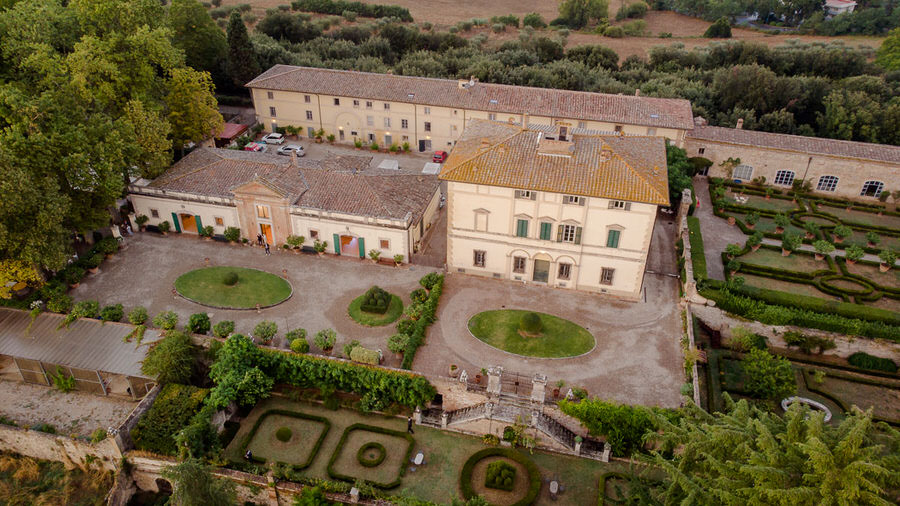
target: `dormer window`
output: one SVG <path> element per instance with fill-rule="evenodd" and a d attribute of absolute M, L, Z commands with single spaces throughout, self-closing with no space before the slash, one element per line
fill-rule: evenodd
<path fill-rule="evenodd" d="M 609 203 L 609 209 L 630 210 L 630 203 L 625 201 L 617 200 L 611 200 Z"/>
<path fill-rule="evenodd" d="M 515 190 L 515 198 L 519 199 L 532 200 L 536 200 L 536 192 L 528 190 Z"/>

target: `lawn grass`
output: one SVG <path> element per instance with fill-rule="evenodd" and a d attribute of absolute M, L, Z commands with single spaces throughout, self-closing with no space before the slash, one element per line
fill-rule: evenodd
<path fill-rule="evenodd" d="M 745 203 L 741 203 L 734 200 L 735 194 L 731 193 L 726 198 L 730 204 L 737 205 L 752 210 L 763 210 L 779 212 L 784 212 L 799 208 L 798 206 L 790 200 L 779 199 L 773 198 L 768 200 L 763 197 L 752 195 L 744 195 L 748 199 Z"/>
<path fill-rule="evenodd" d="M 861 263 L 857 263 L 852 265 L 846 265 L 847 269 L 849 273 L 861 276 L 879 285 L 889 288 L 900 289 L 900 268 L 894 267 L 886 272 L 881 272 L 879 266 Z"/>
<path fill-rule="evenodd" d="M 855 244 L 863 248 L 867 247 L 867 242 L 864 231 L 858 230 L 854 230 L 854 233 L 840 244 L 835 244 L 836 247 L 846 249 L 851 244 Z M 892 249 L 896 251 L 900 249 L 900 238 L 883 235 L 881 235 L 881 240 L 875 248 L 880 250 L 886 248 Z"/>
<path fill-rule="evenodd" d="M 900 421 L 900 390 L 886 388 L 839 378 L 826 374 L 822 384 L 816 387 L 838 398 L 849 405 L 855 405 L 864 410 L 873 409 L 873 414 L 876 418 Z"/>
<path fill-rule="evenodd" d="M 826 262 L 817 260 L 811 255 L 800 254 L 795 252 L 787 256 L 782 256 L 781 252 L 773 249 L 761 248 L 754 252 L 750 252 L 739 257 L 739 261 L 744 264 L 756 265 L 781 269 L 789 271 L 800 272 L 813 272 L 819 270 L 829 269 Z"/>
<path fill-rule="evenodd" d="M 764 233 L 777 233 L 775 224 L 773 218 L 762 217 L 756 225 L 754 230 L 763 232 Z M 802 235 L 805 234 L 805 230 L 792 224 L 784 230 L 788 232 Z"/>
<path fill-rule="evenodd" d="M 869 213 L 861 211 L 849 210 L 845 208 L 839 208 L 827 206 L 818 206 L 819 212 L 831 215 L 836 217 L 846 224 L 851 225 L 855 223 L 872 226 L 893 228 L 900 231 L 900 217 L 886 215 L 878 216 L 877 213 Z"/>
<path fill-rule="evenodd" d="M 400 479 L 400 474 L 407 464 L 406 457 L 410 450 L 410 445 L 416 444 L 398 435 L 388 434 L 368 430 L 364 427 L 348 428 L 343 438 L 343 444 L 333 452 L 337 454 L 331 467 L 335 475 L 347 476 L 368 481 L 377 484 L 386 485 Z M 357 453 L 365 445 L 372 442 L 379 443 L 386 449 L 384 460 L 376 466 L 370 467 L 363 466 L 358 460 Z"/>
<path fill-rule="evenodd" d="M 348 313 L 353 320 L 362 325 L 369 326 L 383 326 L 394 322 L 402 315 L 403 309 L 403 303 L 400 297 L 392 294 L 390 303 L 387 310 L 384 314 L 372 313 L 361 310 L 361 306 L 366 294 L 363 294 L 352 301 L 348 308 Z"/>
<path fill-rule="evenodd" d="M 414 426 L 415 453 L 421 451 L 425 456 L 425 463 L 412 471 L 409 463 L 398 488 L 390 490 L 391 494 L 411 496 L 440 504 L 449 504 L 453 498 L 459 498 L 459 475 L 463 465 L 470 456 L 485 447 L 480 438 L 422 426 Z M 223 453 L 226 460 L 243 461 L 240 443 L 261 414 L 272 409 L 284 409 L 328 418 L 332 426 L 310 467 L 296 473 L 309 478 L 330 479 L 325 469 L 345 429 L 356 422 L 402 431 L 406 430 L 406 419 L 375 414 L 364 414 L 349 409 L 329 410 L 318 404 L 293 401 L 279 395 L 260 402 L 241 423 L 239 431 Z M 599 477 L 606 472 L 626 470 L 626 464 L 607 463 L 537 450 L 528 456 L 538 467 L 543 479 L 554 477 L 565 487 L 565 504 L 595 504 L 597 499 Z M 545 483 L 535 505 L 555 505 L 560 503 L 551 500 Z M 491 421 L 490 428 L 495 434 L 507 423 Z M 539 438 L 547 438 L 544 434 L 538 433 Z M 355 458 L 355 449 L 351 456 Z"/>
<path fill-rule="evenodd" d="M 319 421 L 287 416 L 279 414 L 269 414 L 263 420 L 247 448 L 252 451 L 254 456 L 273 462 L 283 462 L 291 465 L 300 466 L 305 464 L 309 459 L 311 452 L 315 450 L 316 443 L 327 428 L 325 424 Z M 291 438 L 285 442 L 280 441 L 276 436 L 276 431 L 282 427 L 290 428 L 292 434 Z"/>
<path fill-rule="evenodd" d="M 584 328 L 570 321 L 554 316 L 538 312 L 543 325 L 542 335 L 534 337 L 523 337 L 518 331 L 522 317 L 531 311 L 515 310 L 494 310 L 476 314 L 468 321 L 468 328 L 475 337 L 489 345 L 515 354 L 538 357 L 568 357 L 580 355 L 589 351 L 594 347 L 595 341 L 592 335 Z"/>
<path fill-rule="evenodd" d="M 735 276 L 744 277 L 746 285 L 761 288 L 773 290 L 777 290 L 795 294 L 822 298 L 829 300 L 835 300 L 839 298 L 819 291 L 815 286 L 809 284 L 795 283 L 761 276 L 739 273 Z"/>
<path fill-rule="evenodd" d="M 263 308 L 282 302 L 291 296 L 292 288 L 287 281 L 275 275 L 260 270 L 237 267 L 220 266 L 197 269 L 181 275 L 175 282 L 175 287 L 179 294 L 188 299 L 204 305 L 220 308 L 244 309 L 255 308 L 258 303 Z M 230 272 L 238 273 L 238 282 L 232 286 L 225 285 L 225 276 Z"/>

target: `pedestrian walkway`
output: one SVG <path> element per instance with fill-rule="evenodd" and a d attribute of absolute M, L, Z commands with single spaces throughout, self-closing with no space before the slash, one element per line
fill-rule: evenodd
<path fill-rule="evenodd" d="M 704 253 L 709 278 L 724 281 L 724 267 L 721 256 L 727 245 L 736 243 L 743 246 L 747 237 L 738 227 L 729 225 L 727 221 L 718 217 L 713 214 L 713 207 L 709 198 L 708 178 L 701 176 L 695 176 L 693 183 L 695 195 L 698 200 L 698 204 L 693 215 L 700 219 L 701 231 L 704 243 Z"/>

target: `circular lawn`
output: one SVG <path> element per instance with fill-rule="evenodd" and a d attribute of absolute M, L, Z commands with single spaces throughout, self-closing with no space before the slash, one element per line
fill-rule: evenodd
<path fill-rule="evenodd" d="M 402 314 L 404 309 L 402 300 L 399 296 L 391 294 L 391 300 L 385 313 L 382 314 L 364 311 L 360 308 L 367 294 L 363 294 L 352 301 L 348 308 L 349 315 L 353 320 L 362 325 L 369 326 L 383 326 L 395 322 Z"/>
<path fill-rule="evenodd" d="M 581 355 L 592 350 L 595 344 L 594 337 L 584 328 L 570 321 L 552 315 L 519 310 L 495 310 L 482 312 L 475 315 L 468 321 L 468 329 L 473 336 L 491 346 L 514 354 L 546 358 L 561 358 Z M 541 330 L 529 333 L 521 330 L 522 318 L 529 313 L 536 314 L 540 319 Z"/>
<path fill-rule="evenodd" d="M 181 275 L 175 282 L 175 289 L 179 294 L 187 299 L 200 304 L 217 308 L 230 309 L 251 309 L 257 306 L 266 307 L 278 304 L 289 298 L 292 293 L 292 287 L 287 281 L 277 276 L 260 270 L 237 267 L 220 266 L 197 269 Z M 237 280 L 232 285 L 233 278 L 232 273 L 237 275 Z"/>

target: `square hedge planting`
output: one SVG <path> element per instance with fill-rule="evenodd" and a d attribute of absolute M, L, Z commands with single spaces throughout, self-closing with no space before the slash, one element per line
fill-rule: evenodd
<path fill-rule="evenodd" d="M 327 467 L 327 472 L 330 478 L 351 482 L 361 479 L 378 488 L 389 489 L 399 486 L 411 456 L 415 441 L 409 433 L 389 429 L 382 427 L 357 423 L 346 428 L 332 455 Z M 378 466 L 367 468 L 357 462 L 357 454 L 360 447 L 371 442 L 381 443 L 386 449 L 386 458 Z M 378 475 L 384 476 L 388 468 L 382 466 L 392 466 L 398 471 L 389 473 L 392 480 L 379 479 Z M 352 467 L 354 476 L 350 474 L 348 467 Z"/>
<path fill-rule="evenodd" d="M 296 471 L 304 469 L 311 465 L 331 427 L 330 421 L 326 418 L 293 411 L 274 409 L 266 412 L 259 416 L 254 425 L 241 444 L 240 451 L 242 455 L 249 449 L 256 447 L 263 450 L 261 455 L 259 451 L 250 458 L 255 462 L 264 464 L 270 459 L 292 467 Z M 303 438 L 312 436 L 312 425 L 321 427 L 319 433 L 311 447 L 308 438 L 291 451 L 279 452 L 278 444 L 270 441 L 273 437 L 284 443 L 278 436 L 278 432 L 283 428 L 291 428 L 277 424 L 278 417 L 294 418 L 299 423 L 289 424 L 294 426 L 292 431 L 283 431 L 289 441 L 294 433 Z M 266 441 L 260 441 L 264 437 L 269 439 Z M 305 448 L 307 452 L 298 452 Z"/>
<path fill-rule="evenodd" d="M 386 312 L 391 301 L 391 294 L 377 286 L 373 286 L 366 292 L 360 308 L 363 311 L 371 313 L 383 314 Z"/>
<path fill-rule="evenodd" d="M 516 468 L 508 463 L 501 460 L 489 464 L 486 469 L 485 482 L 485 487 L 509 491 L 514 488 L 516 473 Z"/>

